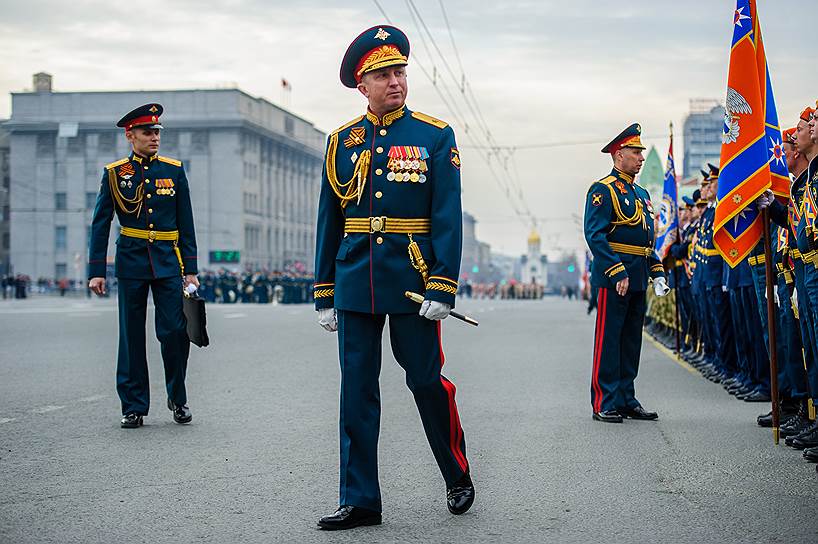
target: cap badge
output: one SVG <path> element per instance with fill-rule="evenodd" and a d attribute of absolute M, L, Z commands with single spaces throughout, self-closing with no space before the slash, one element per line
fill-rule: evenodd
<path fill-rule="evenodd" d="M 156 106 L 154 105 L 150 107 L 149 110 L 152 113 L 156 113 L 158 110 Z"/>
<path fill-rule="evenodd" d="M 391 35 L 383 29 L 379 28 L 375 36 L 375 38 L 384 41 Z"/>

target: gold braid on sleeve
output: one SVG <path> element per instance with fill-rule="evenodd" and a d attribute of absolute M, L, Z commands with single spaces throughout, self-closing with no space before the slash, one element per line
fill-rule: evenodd
<path fill-rule="evenodd" d="M 338 132 L 331 134 L 326 157 L 326 170 L 329 183 L 333 191 L 340 200 L 341 207 L 344 209 L 349 202 L 362 196 L 368 174 L 371 161 L 371 150 L 363 150 L 361 154 L 356 162 L 352 178 L 348 182 L 342 183 L 338 180 L 336 168 L 336 155 L 338 144 Z M 354 184 L 355 180 L 358 184 Z"/>

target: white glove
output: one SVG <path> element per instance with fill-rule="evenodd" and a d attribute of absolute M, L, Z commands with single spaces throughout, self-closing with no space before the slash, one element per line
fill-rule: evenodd
<path fill-rule="evenodd" d="M 780 307 L 780 299 L 779 294 L 777 289 L 775 289 L 773 290 L 774 296 L 774 302 L 776 306 Z"/>
<path fill-rule="evenodd" d="M 319 309 L 318 311 L 319 317 L 318 322 L 323 328 L 329 332 L 333 332 L 337 331 L 337 320 L 335 308 Z"/>
<path fill-rule="evenodd" d="M 190 295 L 194 294 L 197 290 L 197 287 L 193 284 L 191 283 L 190 285 L 189 283 L 185 289 L 186 292 Z"/>
<path fill-rule="evenodd" d="M 424 300 L 419 311 L 419 315 L 430 320 L 442 320 L 448 317 L 452 307 L 448 304 L 435 301 Z"/>
<path fill-rule="evenodd" d="M 793 288 L 793 293 L 791 298 L 792 302 L 792 307 L 797 309 L 798 307 L 798 295 L 797 288 L 795 288 L 794 290 Z"/>
<path fill-rule="evenodd" d="M 763 193 L 756 199 L 756 203 L 759 210 L 765 209 L 771 205 L 774 199 L 774 196 L 771 190 L 768 189 Z"/>
<path fill-rule="evenodd" d="M 662 297 L 667 295 L 670 289 L 667 285 L 666 280 L 661 277 L 653 280 L 654 291 L 657 297 Z"/>

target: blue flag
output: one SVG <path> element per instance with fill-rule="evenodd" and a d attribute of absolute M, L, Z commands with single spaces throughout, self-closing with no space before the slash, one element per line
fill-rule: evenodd
<path fill-rule="evenodd" d="M 664 182 L 662 200 L 659 209 L 655 248 L 659 261 L 664 260 L 671 246 L 676 240 L 678 225 L 678 190 L 673 153 L 673 137 L 671 132 Z"/>

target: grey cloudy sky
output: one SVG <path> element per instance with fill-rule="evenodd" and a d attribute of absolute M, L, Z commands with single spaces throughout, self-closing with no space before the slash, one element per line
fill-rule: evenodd
<path fill-rule="evenodd" d="M 640 121 L 647 136 L 664 135 L 671 120 L 677 127 L 677 164 L 681 164 L 681 126 L 691 98 L 722 98 L 725 92 L 734 0 L 633 0 L 622 4 L 606 0 L 476 2 L 443 0 L 462 64 L 485 121 L 498 145 L 519 146 L 508 168 L 516 170 L 522 192 L 548 247 L 579 248 L 584 244 L 571 214 L 581 215 L 586 188 L 610 169 L 610 159 L 599 152 L 601 145 L 633 121 Z M 237 87 L 280 104 L 282 76 L 293 85 L 289 108 L 327 132 L 362 112 L 365 106 L 358 94 L 342 87 L 337 77 L 340 59 L 350 40 L 365 28 L 385 22 L 373 0 L 339 2 L 260 0 L 110 2 L 91 0 L 0 0 L 0 92 L 4 95 L 30 86 L 31 74 L 43 70 L 55 75 L 55 91 Z M 410 66 L 409 106 L 452 122 L 458 135 L 463 162 L 464 207 L 478 218 L 478 236 L 503 253 L 521 254 L 531 227 L 516 217 L 501 184 L 489 173 L 481 151 L 468 146 L 481 141 L 480 132 L 462 101 L 459 106 L 471 128 L 468 136 L 458 111 L 451 112 L 420 68 L 447 73 L 434 48 L 430 57 L 406 0 L 379 0 L 390 19 L 407 32 L 414 48 Z M 818 99 L 818 73 L 809 23 L 818 10 L 815 0 L 759 0 L 759 11 L 782 126 L 792 126 L 802 108 Z M 438 0 L 412 0 L 451 68 L 460 73 Z M 554 142 L 595 142 L 588 144 L 526 149 L 521 146 Z M 645 138 L 647 145 L 655 144 L 664 160 L 668 138 Z M 9 97 L 0 101 L 0 118 L 10 115 Z M 455 84 L 448 82 L 449 91 L 458 94 Z"/>

